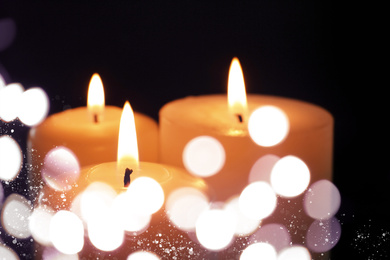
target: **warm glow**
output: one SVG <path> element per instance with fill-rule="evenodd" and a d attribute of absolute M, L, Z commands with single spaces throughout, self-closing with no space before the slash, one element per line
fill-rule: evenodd
<path fill-rule="evenodd" d="M 99 74 L 95 73 L 92 77 L 89 84 L 88 94 L 88 98 L 87 103 L 88 109 L 94 121 L 97 122 L 100 120 L 103 115 L 105 102 L 104 91 L 103 84 Z"/>
<path fill-rule="evenodd" d="M 247 112 L 247 100 L 245 88 L 244 78 L 241 66 L 239 60 L 235 57 L 232 61 L 230 66 L 228 80 L 228 103 L 231 114 L 237 117 L 237 120 L 241 121 L 245 120 Z"/>
<path fill-rule="evenodd" d="M 118 171 L 122 173 L 124 172 L 128 164 L 138 164 L 139 159 L 137 139 L 135 123 L 134 114 L 129 102 L 126 100 L 121 117 L 120 124 L 119 136 L 118 141 L 117 166 Z"/>

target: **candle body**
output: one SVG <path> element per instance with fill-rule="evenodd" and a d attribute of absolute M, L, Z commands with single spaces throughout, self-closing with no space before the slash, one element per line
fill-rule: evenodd
<path fill-rule="evenodd" d="M 232 196 L 240 193 L 247 184 L 250 171 L 255 162 L 264 155 L 271 154 L 281 157 L 289 155 L 297 156 L 306 163 L 311 172 L 311 182 L 322 179 L 331 179 L 332 173 L 333 125 L 333 119 L 330 113 L 315 105 L 300 101 L 279 97 L 260 95 L 248 95 L 248 109 L 249 114 L 259 107 L 267 105 L 275 106 L 284 111 L 289 120 L 290 127 L 289 132 L 284 141 L 272 147 L 262 147 L 253 142 L 247 130 L 247 122 L 240 123 L 235 117 L 229 114 L 225 95 L 207 95 L 209 96 L 189 97 L 173 101 L 165 105 L 160 111 L 160 162 L 182 167 L 184 166 L 182 158 L 183 151 L 188 142 L 196 137 L 204 135 L 216 138 L 223 145 L 226 155 L 226 159 L 223 167 L 216 175 L 204 178 L 211 189 L 215 191 L 217 200 L 227 200 Z"/>
<path fill-rule="evenodd" d="M 188 250 L 195 256 L 203 257 L 210 253 L 196 243 L 189 237 L 189 233 L 178 229 L 172 224 L 166 214 L 165 204 L 161 209 L 153 214 L 147 230 L 136 235 L 132 232 L 126 232 L 122 245 L 115 250 L 106 252 L 98 249 L 92 244 L 86 234 L 83 250 L 79 254 L 79 258 L 98 258 L 107 256 L 119 259 L 125 259 L 132 253 L 140 250 L 153 252 L 158 255 L 163 259 L 175 256 L 181 259 L 188 257 L 189 253 Z M 127 188 L 123 187 L 123 175 L 118 176 L 116 162 L 109 162 L 81 169 L 81 177 L 75 186 L 70 190 L 63 192 L 57 191 L 46 185 L 41 191 L 39 204 L 54 209 L 55 211 L 64 210 L 75 210 L 73 202 L 78 195 L 85 190 L 91 184 L 95 182 L 102 182 L 109 185 L 119 194 L 126 192 Z M 129 167 L 135 170 L 131 175 L 131 183 L 140 177 L 150 177 L 157 181 L 161 186 L 164 192 L 165 201 L 171 192 L 179 188 L 186 187 L 194 188 L 208 195 L 208 188 L 203 180 L 192 176 L 182 169 L 156 163 L 140 162 L 139 167 Z M 37 258 L 42 253 L 42 249 L 38 245 Z M 81 217 L 81 213 L 76 210 L 75 213 Z M 108 221 L 105 225 L 111 225 Z M 89 226 L 84 223 L 86 229 Z M 122 205 L 125 207 L 130 205 Z"/>
<path fill-rule="evenodd" d="M 91 120 L 90 115 L 86 107 L 82 107 L 64 111 L 50 116 L 44 122 L 30 130 L 28 137 L 28 161 L 31 165 L 29 175 L 36 193 L 40 185 L 41 179 L 40 171 L 46 154 L 52 149 L 58 146 L 64 146 L 70 149 L 77 156 L 80 166 L 92 165 L 104 162 L 116 161 L 119 130 L 119 125 L 122 109 L 112 106 L 105 106 L 104 118 L 96 124 Z M 135 113 L 135 121 L 140 159 L 153 162 L 157 161 L 158 153 L 158 127 L 156 122 L 152 119 L 140 113 Z"/>

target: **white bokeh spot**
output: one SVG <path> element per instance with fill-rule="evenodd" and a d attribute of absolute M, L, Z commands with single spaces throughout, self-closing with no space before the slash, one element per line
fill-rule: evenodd
<path fill-rule="evenodd" d="M 65 254 L 75 254 L 82 250 L 84 243 L 84 227 L 82 221 L 73 213 L 69 211 L 61 210 L 56 213 L 51 219 L 49 229 L 51 241 L 56 249 L 61 252 Z"/>
<path fill-rule="evenodd" d="M 320 180 L 311 185 L 306 193 L 305 192 L 304 204 L 303 204 L 306 214 L 315 219 L 328 219 L 332 217 L 336 214 L 339 209 L 341 203 L 341 199 L 340 192 L 334 184 L 328 180 Z"/>
<path fill-rule="evenodd" d="M 44 159 L 44 164 L 42 170 L 42 177 L 48 185 L 52 188 L 56 190 L 67 190 L 71 189 L 73 184 L 78 180 L 80 172 L 80 166 L 77 158 L 75 154 L 69 149 L 60 145 L 59 147 L 54 148 L 47 153 Z"/>
<path fill-rule="evenodd" d="M 285 113 L 280 109 L 276 107 L 272 106 L 262 106 L 254 111 L 250 116 L 248 123 L 248 128 L 249 134 L 253 141 L 258 145 L 268 147 L 276 145 L 283 141 L 286 137 L 289 131 L 289 121 Z"/>
<path fill-rule="evenodd" d="M 208 136 L 200 136 L 191 140 L 185 147 L 183 153 L 183 162 L 185 167 L 188 171 L 196 176 L 203 177 L 208 177 L 212 176 L 216 174 L 221 170 L 224 165 L 225 161 L 225 151 L 221 143 L 216 139 L 212 137 Z"/>
<path fill-rule="evenodd" d="M 272 214 L 276 207 L 277 202 L 277 198 L 275 193 L 270 185 L 266 182 L 258 181 L 259 182 L 254 182 L 245 187 L 241 194 L 239 198 L 239 206 L 242 213 L 249 218 L 257 220 L 260 220 L 265 218 Z"/>
<path fill-rule="evenodd" d="M 228 211 L 219 209 L 209 209 L 211 210 L 204 211 L 199 217 L 196 224 L 196 235 L 199 242 L 206 248 L 213 251 L 218 251 L 223 249 L 227 247 L 231 242 L 234 236 L 236 223 L 235 215 Z"/>
<path fill-rule="evenodd" d="M 8 85 L 7 84 L 4 88 L 0 88 L 0 119 L 6 122 L 10 122 L 18 117 L 18 113 L 21 100 L 22 93 L 24 92 L 24 89 L 22 85 L 18 83 L 13 83 Z"/>
<path fill-rule="evenodd" d="M 261 243 L 255 243 L 250 245 L 245 249 L 243 251 L 240 257 L 240 260 L 249 260 L 260 259 L 275 260 L 277 259 L 277 255 L 276 251 L 273 246 L 267 243 L 263 243 L 259 242 Z"/>
<path fill-rule="evenodd" d="M 1 219 L 4 229 L 11 235 L 15 237 L 24 239 L 30 236 L 31 234 L 29 227 L 29 219 L 32 213 L 31 202 L 27 200 L 24 196 L 14 193 L 9 195 L 4 203 L 1 213 Z"/>
<path fill-rule="evenodd" d="M 6 181 L 10 181 L 14 179 L 18 174 L 22 166 L 23 159 L 21 150 L 17 142 L 10 136 L 5 135 L 0 137 L 0 179 Z"/>
<path fill-rule="evenodd" d="M 310 180 L 310 172 L 308 167 L 302 160 L 297 157 L 289 155 L 280 159 L 274 166 L 271 173 L 271 184 L 276 193 L 281 196 L 286 197 L 294 197 L 299 195 L 304 192 L 309 184 Z"/>
<path fill-rule="evenodd" d="M 46 117 L 48 113 L 49 109 L 49 100 L 44 90 L 38 87 L 34 87 L 27 90 L 22 93 L 20 97 L 20 103 L 18 116 L 21 121 L 28 126 L 34 126 L 42 122 Z"/>

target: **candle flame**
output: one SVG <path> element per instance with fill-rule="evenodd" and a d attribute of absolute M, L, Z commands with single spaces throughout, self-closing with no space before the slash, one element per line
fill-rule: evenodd
<path fill-rule="evenodd" d="M 238 118 L 239 121 L 241 122 L 245 121 L 247 113 L 247 100 L 245 87 L 244 78 L 241 66 L 238 58 L 234 57 L 232 60 L 229 71 L 228 84 L 228 104 L 230 113 Z"/>
<path fill-rule="evenodd" d="M 94 73 L 90 80 L 88 92 L 88 97 L 87 104 L 88 110 L 92 116 L 93 119 L 96 123 L 103 115 L 105 103 L 105 100 L 103 84 L 99 74 L 95 73 Z"/>
<path fill-rule="evenodd" d="M 126 100 L 122 113 L 120 122 L 118 143 L 117 160 L 117 169 L 124 174 L 126 169 L 129 164 L 134 165 L 138 165 L 139 158 L 138 151 L 137 137 L 136 132 L 134 114 L 129 102 Z"/>

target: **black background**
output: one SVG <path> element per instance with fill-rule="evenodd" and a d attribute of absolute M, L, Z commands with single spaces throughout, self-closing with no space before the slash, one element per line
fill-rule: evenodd
<path fill-rule="evenodd" d="M 383 53 L 380 48 L 387 30 L 379 30 L 382 23 L 381 6 L 333 1 L 163 1 L 8 1 L 0 0 L 0 20 L 12 25 L 0 32 L 0 73 L 8 83 L 19 82 L 26 88 L 41 86 L 50 97 L 50 114 L 86 104 L 87 87 L 92 73 L 99 72 L 105 86 L 106 104 L 122 107 L 125 101 L 129 100 L 134 110 L 144 113 L 158 120 L 158 111 L 166 102 L 190 95 L 226 93 L 228 69 L 232 58 L 237 55 L 243 68 L 248 93 L 270 94 L 304 100 L 322 106 L 331 112 L 335 119 L 334 160 L 334 182 L 341 192 L 342 204 L 337 216 L 342 224 L 342 238 L 335 248 L 332 259 L 342 259 L 346 253 L 349 259 L 385 259 L 390 256 L 389 193 L 390 174 L 388 168 L 387 93 L 388 83 L 382 76 L 385 72 Z M 23 128 L 19 133 L 22 137 L 26 132 Z M 5 187 L 7 193 L 16 189 Z M 3 134 L 8 126 L 3 124 Z"/>

